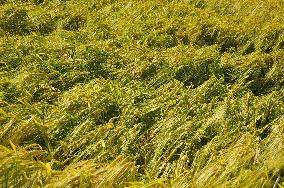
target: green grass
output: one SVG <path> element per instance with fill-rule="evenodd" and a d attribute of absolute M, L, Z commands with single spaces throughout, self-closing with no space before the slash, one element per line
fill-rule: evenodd
<path fill-rule="evenodd" d="M 0 184 L 4 187 L 174 187 L 284 187 L 284 37 L 283 2 L 279 0 L 257 1 L 237 0 L 153 0 L 149 1 L 103 0 L 0 0 Z"/>

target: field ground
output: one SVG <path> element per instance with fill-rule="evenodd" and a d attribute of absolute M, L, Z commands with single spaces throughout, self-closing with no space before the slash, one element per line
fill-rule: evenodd
<path fill-rule="evenodd" d="M 130 0 L 0 0 L 0 184 L 5 187 L 163 187 L 187 188 L 191 187 L 284 187 L 284 4 L 281 0 Z"/>

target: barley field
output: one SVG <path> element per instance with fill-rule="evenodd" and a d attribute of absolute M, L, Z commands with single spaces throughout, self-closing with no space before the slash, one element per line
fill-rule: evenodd
<path fill-rule="evenodd" d="M 4 188 L 38 187 L 53 188 L 77 187 L 114 188 L 188 188 L 219 187 L 284 188 L 284 1 L 280 0 L 14 0 L 0 0 L 0 186 Z"/>

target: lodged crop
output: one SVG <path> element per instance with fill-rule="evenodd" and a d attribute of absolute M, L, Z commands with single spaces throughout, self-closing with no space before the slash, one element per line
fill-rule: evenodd
<path fill-rule="evenodd" d="M 152 0 L 146 1 L 134 0 L 0 0 L 0 183 L 2 187 L 183 187 L 284 187 L 284 34 L 283 25 L 284 3 L 280 0 L 259 1 L 255 0 Z"/>

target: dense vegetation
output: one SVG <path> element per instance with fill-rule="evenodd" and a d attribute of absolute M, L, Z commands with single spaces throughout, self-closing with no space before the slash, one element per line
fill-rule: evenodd
<path fill-rule="evenodd" d="M 280 0 L 147 0 L 0 0 L 0 184 L 4 187 L 210 187 L 284 187 L 284 3 Z"/>

